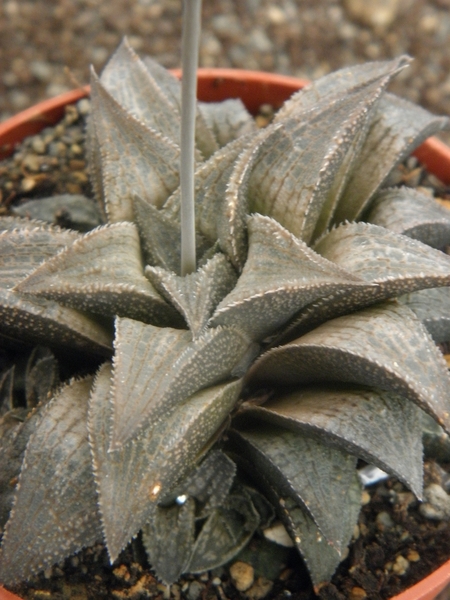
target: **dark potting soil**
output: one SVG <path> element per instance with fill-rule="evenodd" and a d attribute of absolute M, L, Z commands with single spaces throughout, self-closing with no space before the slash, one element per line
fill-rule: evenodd
<path fill-rule="evenodd" d="M 232 580 L 229 565 L 204 574 L 184 576 L 169 589 L 158 582 L 152 573 L 139 538 L 133 541 L 124 551 L 114 565 L 110 567 L 105 548 L 100 544 L 85 550 L 41 574 L 28 583 L 16 586 L 13 591 L 25 599 L 78 600 L 167 598 L 193 600 L 235 600 L 286 599 L 311 600 L 318 597 L 322 600 L 379 600 L 389 598 L 420 580 L 450 558 L 450 522 L 425 518 L 415 497 L 399 482 L 391 478 L 363 491 L 363 509 L 347 557 L 339 567 L 331 582 L 314 594 L 308 574 L 297 552 L 267 541 L 261 533 L 257 534 L 244 552 L 231 562 L 242 561 L 249 588 L 244 592 L 237 590 L 246 586 L 240 578 Z M 14 156 L 0 163 L 0 214 L 4 215 L 27 201 L 64 193 L 92 196 L 87 173 L 84 149 L 84 131 L 90 101 L 82 100 L 75 106 L 69 106 L 61 123 L 27 140 L 17 148 Z M 393 181 L 419 187 L 444 199 L 450 199 L 449 190 L 421 168 L 414 159 L 410 159 L 394 174 Z M 434 482 L 447 489 L 449 466 L 427 462 L 425 466 L 426 485 Z M 54 215 L 54 221 L 60 225 L 71 226 L 71 212 L 60 207 Z"/>

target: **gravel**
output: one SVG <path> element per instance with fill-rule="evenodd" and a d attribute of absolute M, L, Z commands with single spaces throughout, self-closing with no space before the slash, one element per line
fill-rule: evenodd
<path fill-rule="evenodd" d="M 437 113 L 450 113 L 450 55 L 447 50 L 450 40 L 450 0 L 293 0 L 203 0 L 203 31 L 200 55 L 201 65 L 211 67 L 234 67 L 272 71 L 301 77 L 314 78 L 345 65 L 408 53 L 416 59 L 411 67 L 399 75 L 392 90 L 417 102 Z M 166 67 L 180 66 L 181 0 L 54 0 L 4 0 L 0 5 L 0 121 L 42 99 L 88 82 L 90 63 L 99 71 L 123 36 L 129 36 L 131 44 L 138 52 L 151 54 Z"/>

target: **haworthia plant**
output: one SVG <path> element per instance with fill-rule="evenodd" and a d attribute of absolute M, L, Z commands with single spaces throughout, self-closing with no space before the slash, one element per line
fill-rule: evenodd
<path fill-rule="evenodd" d="M 448 122 L 384 92 L 391 78 L 408 63 L 407 57 L 362 65 L 327 76 L 292 97 L 267 128 L 259 131 L 239 101 L 196 106 L 194 196 L 197 250 L 196 272 L 180 276 L 180 83 L 152 60 L 138 58 L 125 39 L 100 76 L 92 73 L 92 112 L 88 134 L 91 179 L 105 224 L 85 235 L 17 217 L 0 219 L 0 334 L 71 351 L 74 357 L 91 353 L 100 370 L 67 381 L 55 392 L 53 375 L 39 390 L 36 381 L 54 359 L 44 354 L 28 369 L 29 397 L 37 396 L 38 407 L 19 409 L 11 402 L 13 371 L 1 373 L 1 465 L 11 458 L 10 469 L 0 475 L 0 510 L 3 540 L 0 552 L 0 581 L 8 585 L 28 578 L 83 547 L 102 539 L 112 561 L 139 531 L 156 575 L 168 584 L 184 573 L 210 569 L 235 557 L 274 507 L 307 565 L 316 586 L 330 579 L 345 552 L 358 516 L 361 494 L 355 468 L 359 457 L 400 478 L 420 499 L 422 492 L 422 417 L 425 413 L 450 433 L 450 381 L 444 361 L 433 341 L 449 340 L 447 291 L 450 286 L 450 258 L 439 249 L 450 242 L 450 215 L 432 200 L 410 190 L 381 187 L 394 167 L 428 135 L 448 126 Z M 18 479 L 14 500 L 10 482 Z"/>

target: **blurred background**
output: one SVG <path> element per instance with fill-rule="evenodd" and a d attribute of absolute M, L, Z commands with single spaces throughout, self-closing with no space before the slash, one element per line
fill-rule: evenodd
<path fill-rule="evenodd" d="M 398 77 L 392 89 L 438 113 L 450 113 L 450 0 L 203 0 L 203 32 L 201 44 L 201 65 L 267 70 L 302 77 L 315 78 L 341 66 L 408 53 L 415 58 L 413 65 Z M 149 53 L 167 67 L 180 66 L 181 0 L 0 0 L 0 121 L 38 101 L 88 82 L 89 64 L 100 70 L 123 36 L 127 35 L 133 47 L 140 53 Z"/>

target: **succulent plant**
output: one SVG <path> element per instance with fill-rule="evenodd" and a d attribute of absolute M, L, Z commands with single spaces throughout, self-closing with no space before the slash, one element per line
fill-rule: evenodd
<path fill-rule="evenodd" d="M 393 168 L 427 137 L 449 123 L 385 91 L 390 79 L 408 64 L 407 57 L 357 66 L 326 76 L 293 96 L 261 131 L 239 100 L 197 105 L 195 192 L 197 271 L 180 275 L 180 191 L 179 187 L 180 83 L 150 58 L 139 59 L 124 40 L 99 78 L 91 74 L 92 113 L 88 134 L 92 181 L 106 224 L 84 234 L 16 217 L 0 219 L 0 328 L 3 335 L 91 356 L 97 372 L 59 384 L 51 376 L 38 394 L 39 404 L 16 420 L 9 411 L 2 419 L 1 464 L 14 456 L 0 490 L 3 539 L 0 554 L 0 580 L 8 585 L 26 578 L 90 544 L 103 539 L 112 562 L 140 530 L 151 564 L 162 581 L 172 583 L 184 572 L 201 572 L 230 560 L 246 544 L 260 524 L 271 520 L 273 505 L 307 565 L 315 586 L 331 578 L 348 545 L 360 510 L 361 490 L 356 470 L 358 457 L 400 478 L 420 499 L 422 491 L 422 416 L 424 411 L 450 433 L 450 388 L 446 364 L 426 327 L 439 342 L 449 306 L 450 258 L 439 249 L 450 242 L 449 212 L 416 191 L 386 187 Z M 431 317 L 419 295 L 433 294 L 443 288 Z M 3 395 L 10 397 L 11 375 L 3 376 Z M 10 483 L 18 478 L 13 500 Z M 409 211 L 417 203 L 421 215 Z"/>

